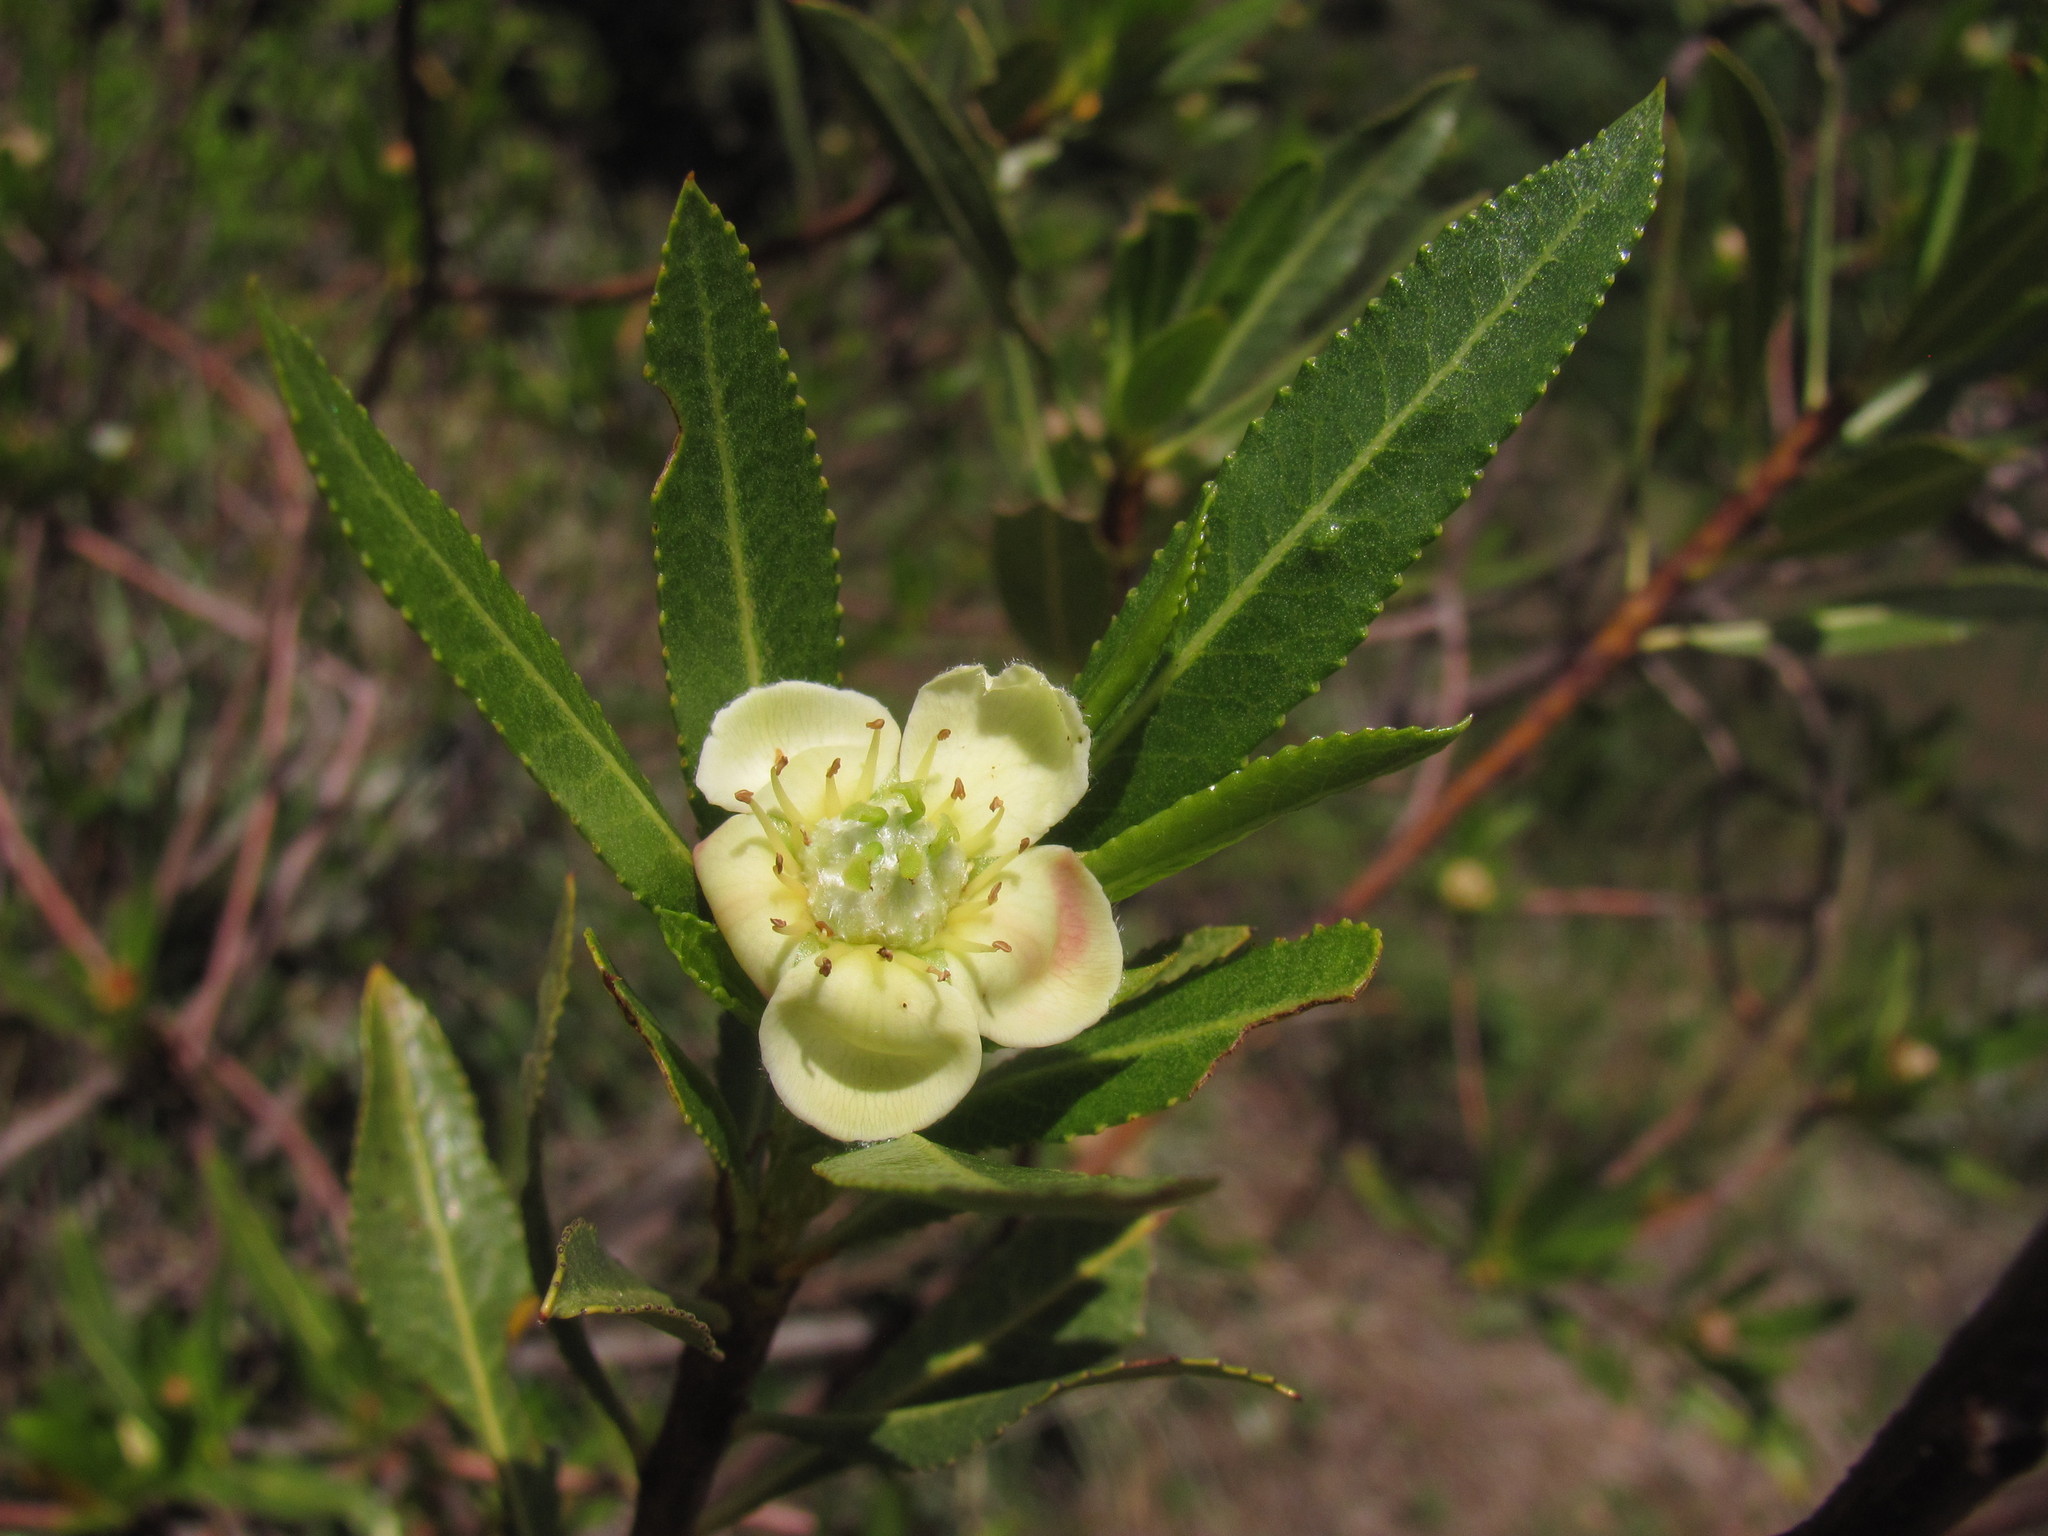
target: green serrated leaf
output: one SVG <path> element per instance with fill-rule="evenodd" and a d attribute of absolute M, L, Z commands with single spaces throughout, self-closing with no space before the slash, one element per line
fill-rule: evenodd
<path fill-rule="evenodd" d="M 1909 437 L 1891 441 L 1844 459 L 1807 478 L 1778 500 L 1770 515 L 1781 537 L 1772 553 L 1812 554 L 1864 547 L 1937 525 L 1964 508 L 1982 481 L 1986 466 L 1982 460 L 1958 445 L 1938 437 Z"/>
<path fill-rule="evenodd" d="M 1082 856 L 1112 901 L 1119 901 L 1218 852 L 1278 818 L 1337 793 L 1410 766 L 1445 748 L 1462 733 L 1469 721 L 1452 727 L 1369 730 L 1318 738 L 1255 761 L 1206 790 L 1195 793 Z"/>
<path fill-rule="evenodd" d="M 593 932 L 585 929 L 585 943 L 605 985 L 626 1021 L 634 1028 L 648 1048 L 676 1106 L 719 1167 L 738 1177 L 741 1171 L 738 1134 L 729 1109 L 711 1076 L 674 1044 L 622 976 L 611 966 Z"/>
<path fill-rule="evenodd" d="M 488 1156 L 473 1094 L 439 1026 L 421 1002 L 380 965 L 370 973 L 362 1004 L 363 1091 L 352 1166 L 350 1247 L 354 1272 L 380 1346 L 394 1369 L 426 1386 L 470 1428 L 492 1459 L 503 1465 L 532 1451 L 533 1431 L 506 1368 L 510 1332 L 533 1301 L 519 1223 L 511 1198 Z"/>
<path fill-rule="evenodd" d="M 1355 272 L 1378 225 L 1416 190 L 1453 133 L 1472 74 L 1462 71 L 1429 84 L 1411 100 L 1334 151 L 1323 173 L 1315 208 L 1296 237 L 1279 249 L 1261 274 L 1183 399 L 1196 412 L 1207 412 L 1230 400 L 1295 346 L 1307 322 L 1321 314 Z"/>
<path fill-rule="evenodd" d="M 1241 950 L 1250 940 L 1252 930 L 1247 926 L 1203 926 L 1153 949 L 1126 967 L 1112 1003 L 1113 1009 L 1224 960 Z"/>
<path fill-rule="evenodd" d="M 926 1133 L 932 1141 L 966 1151 L 1083 1136 L 1172 1106 L 1199 1090 L 1218 1060 L 1252 1027 L 1310 1007 L 1353 998 L 1368 982 L 1380 956 L 1380 935 L 1371 928 L 1345 923 L 1315 930 L 1300 939 L 1274 942 L 1133 1001 L 1065 1044 L 1026 1052 L 985 1074 L 964 1101 Z"/>
<path fill-rule="evenodd" d="M 1196 580 L 1210 500 L 1206 497 L 1192 516 L 1176 526 L 1163 547 L 1155 555 L 1145 575 L 1125 601 L 1102 639 L 1096 643 L 1073 688 L 1094 738 L 1090 751 L 1098 758 L 1116 738 L 1109 734 L 1121 708 L 1134 699 L 1162 664 L 1166 643 L 1180 620 Z"/>
<path fill-rule="evenodd" d="M 1088 526 L 1041 504 L 1022 512 L 993 518 L 992 563 L 998 593 L 1015 631 L 1038 655 L 1070 672 L 1082 666 L 1110 620 L 1112 576 L 1109 563 Z"/>
<path fill-rule="evenodd" d="M 1111 428 L 1122 436 L 1144 440 L 1183 409 L 1232 325 L 1222 310 L 1213 306 L 1192 313 L 1153 334 L 1136 351 L 1111 402 Z"/>
<path fill-rule="evenodd" d="M 679 425 L 678 443 L 654 490 L 652 504 L 662 643 L 679 744 L 686 763 L 694 762 L 717 709 L 754 686 L 789 679 L 839 683 L 838 579 L 826 490 L 801 398 L 743 245 L 692 178 L 682 188 L 668 231 L 647 331 L 647 375 L 671 402 Z"/>
<path fill-rule="evenodd" d="M 1210 503 L 1200 578 L 1172 643 L 1172 656 L 1146 691 L 1154 706 L 1105 766 L 1062 833 L 1072 846 L 1091 847 L 1230 773 L 1350 653 L 1411 564 L 1569 353 L 1638 236 L 1651 207 L 1661 162 L 1662 87 L 1597 138 L 1451 227 L 1302 373 L 1224 465 Z"/>
<path fill-rule="evenodd" d="M 902 1471 L 925 1470 L 953 1463 L 1001 1436 L 1032 1411 L 1067 1391 L 1161 1377 L 1201 1377 L 1258 1386 L 1298 1401 L 1300 1394 L 1271 1376 L 1211 1359 L 1165 1357 L 1079 1372 L 1066 1377 L 871 1414 L 829 1413 L 814 1415 L 760 1414 L 750 1417 L 749 1426 L 784 1435 L 846 1458 Z"/>
<path fill-rule="evenodd" d="M 1019 266 L 979 142 L 895 38 L 875 21 L 831 0 L 792 0 L 809 39 L 842 67 L 888 146 L 900 172 L 936 210 L 1003 319 L 1017 324 L 1014 284 Z"/>
<path fill-rule="evenodd" d="M 716 1003 L 753 1025 L 758 1025 L 766 1005 L 758 989 L 742 968 L 716 925 L 694 914 L 658 909 L 656 914 L 666 946 L 688 976 Z"/>
<path fill-rule="evenodd" d="M 592 1315 L 617 1315 L 633 1317 L 716 1359 L 724 1357 L 707 1322 L 640 1278 L 604 1249 L 592 1224 L 580 1219 L 571 1222 L 561 1235 L 551 1281 L 540 1306 L 543 1319 L 566 1320 Z"/>
<path fill-rule="evenodd" d="M 696 887 L 688 846 L 659 805 L 652 788 L 546 629 L 451 509 L 422 484 L 300 334 L 259 299 L 259 315 L 296 437 L 322 491 L 366 567 L 459 687 L 469 694 L 534 776 L 636 899 L 686 910 L 695 904 Z"/>
<path fill-rule="evenodd" d="M 1783 300 L 1790 261 L 1786 139 L 1783 125 L 1766 88 L 1744 61 L 1717 39 L 1708 41 L 1700 72 L 1716 131 L 1733 170 L 1732 212 L 1746 242 L 1746 265 L 1732 315 L 1731 364 L 1738 389 L 1747 398 L 1760 386 L 1765 341 Z"/>
<path fill-rule="evenodd" d="M 903 1197 L 950 1210 L 1009 1215 L 1057 1216 L 1104 1219 L 1180 1204 L 1215 1187 L 1214 1178 L 1129 1178 L 998 1163 L 936 1145 L 914 1134 L 843 1153 L 814 1164 L 814 1171 L 835 1186 Z"/>

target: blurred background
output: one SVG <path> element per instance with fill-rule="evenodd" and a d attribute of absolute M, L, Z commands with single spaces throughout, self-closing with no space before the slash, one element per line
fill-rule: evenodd
<path fill-rule="evenodd" d="M 246 291 L 257 278 L 505 565 L 687 824 L 659 667 L 646 506 L 674 421 L 640 371 L 647 293 L 677 185 L 692 173 L 751 246 L 817 433 L 839 522 L 848 680 L 899 708 L 941 666 L 1026 656 L 1070 677 L 1115 597 L 1283 378 L 1450 217 L 1583 141 L 1668 77 L 1671 149 L 1661 210 L 1572 359 L 1349 665 L 1289 723 L 1289 734 L 1477 718 L 1456 753 L 1279 824 L 1123 909 L 1132 949 L 1201 922 L 1304 929 L 1732 485 L 1832 375 L 1874 400 L 1840 449 L 1538 754 L 1371 908 L 1387 958 L 1361 999 L 1260 1030 L 1170 1124 L 1081 1148 L 1084 1166 L 1223 1176 L 1165 1229 L 1149 1327 L 1162 1347 L 1229 1356 L 1296 1384 L 1304 1405 L 1175 1383 L 1068 1399 L 978 1460 L 901 1484 L 862 1472 L 756 1516 L 755 1529 L 809 1532 L 1765 1533 L 1791 1521 L 1839 1474 L 2021 1240 L 2048 1188 L 2048 714 L 2042 178 L 2048 167 L 2048 23 L 2022 0 L 965 0 L 881 0 L 867 8 L 966 123 L 1002 203 L 1021 274 L 999 302 L 980 253 L 915 196 L 863 96 L 778 0 L 0 0 L 0 1530 L 486 1529 L 490 1468 L 376 1359 L 352 1297 L 337 1220 L 358 1078 L 353 1010 L 368 966 L 384 961 L 437 1009 L 495 1124 L 505 1124 L 563 875 L 614 955 L 693 1043 L 711 1028 L 651 929 L 361 574 L 282 436 Z M 1121 250 L 1170 227 L 1212 254 L 1205 281 L 1230 313 L 1231 216 L 1256 190 L 1329 209 L 1362 145 L 1442 105 L 1441 128 L 1390 201 L 1229 378 L 1163 407 L 1134 393 L 1112 276 Z M 589 973 L 578 973 L 555 1062 L 554 1211 L 593 1217 L 636 1270 L 685 1280 L 702 1262 L 707 1168 Z M 945 1256 L 942 1231 L 917 1247 L 814 1279 L 781 1343 L 770 1390 L 796 1402 L 885 1333 Z M 524 1343 L 530 1392 L 563 1443 L 573 1525 L 623 1531 L 630 1464 L 542 1346 Z M 633 1402 L 652 1413 L 671 1356 L 623 1326 L 597 1335 Z M 2022 1488 L 1979 1532 L 2048 1528 L 2048 1502 Z M 1882 371 L 1902 323 L 1925 369 Z M 1951 292 L 1969 323 L 1909 329 Z"/>

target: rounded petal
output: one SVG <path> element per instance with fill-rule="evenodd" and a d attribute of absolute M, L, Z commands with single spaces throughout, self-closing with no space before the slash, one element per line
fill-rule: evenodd
<path fill-rule="evenodd" d="M 1003 871 L 997 901 L 971 900 L 956 910 L 939 942 L 952 956 L 956 979 L 970 978 L 981 994 L 987 1014 L 981 1032 L 1000 1046 L 1033 1047 L 1063 1043 L 1103 1016 L 1119 984 L 1123 962 L 1121 944 L 1109 902 L 1099 882 L 1071 849 L 1045 845 L 1022 852 Z M 991 945 L 1000 942 L 1010 947 L 987 953 L 965 951 L 965 944 Z"/>
<path fill-rule="evenodd" d="M 902 761 L 905 774 L 918 772 L 930 752 L 929 776 L 944 790 L 960 779 L 969 805 L 978 809 L 997 796 L 1004 802 L 1004 836 L 1034 839 L 1056 824 L 1080 799 L 1088 783 L 1089 733 L 1074 698 L 1031 666 L 1016 662 L 992 679 L 981 665 L 954 667 L 921 688 L 905 728 Z"/>
<path fill-rule="evenodd" d="M 793 759 L 811 749 L 826 748 L 847 760 L 847 768 L 858 772 L 873 747 L 878 749 L 880 777 L 886 780 L 896 761 L 901 733 L 886 709 L 875 699 L 859 692 L 794 679 L 754 688 L 727 704 L 714 717 L 696 768 L 696 786 L 712 803 L 733 811 L 744 809 L 737 793 L 759 791 L 766 785 L 778 751 Z M 884 722 L 878 729 L 869 729 L 876 719 Z"/>
<path fill-rule="evenodd" d="M 898 1137 L 934 1123 L 963 1098 L 980 1074 L 981 1054 L 974 998 L 958 978 L 944 983 L 901 961 L 881 961 L 872 948 L 834 944 L 822 956 L 832 964 L 828 975 L 811 963 L 792 969 L 771 996 L 760 1030 L 761 1057 L 774 1088 L 793 1115 L 841 1141 L 874 1141 Z"/>
<path fill-rule="evenodd" d="M 775 848 L 751 813 L 730 819 L 695 846 L 694 857 L 698 881 L 715 918 L 741 966 L 764 994 L 771 993 L 792 959 L 798 941 L 813 931 L 811 915 L 803 892 L 785 883 L 774 871 Z M 783 931 L 773 927 L 775 920 L 784 923 Z"/>

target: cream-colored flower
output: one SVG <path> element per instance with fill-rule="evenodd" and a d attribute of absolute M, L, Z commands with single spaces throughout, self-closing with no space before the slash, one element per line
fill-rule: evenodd
<path fill-rule="evenodd" d="M 1122 951 L 1108 899 L 1074 851 L 1034 843 L 1079 800 L 1086 787 L 1089 736 L 1074 700 L 1032 667 L 1016 663 L 993 679 L 981 666 L 954 668 L 924 686 L 901 732 L 880 703 L 858 692 L 793 680 L 753 689 L 718 712 L 702 750 L 696 785 L 710 802 L 740 813 L 697 845 L 696 862 L 703 893 L 738 960 L 769 1000 L 760 1033 L 763 1061 L 780 1098 L 800 1118 L 841 1141 L 895 1138 L 934 1123 L 964 1096 L 980 1072 L 982 1035 L 1001 1046 L 1045 1046 L 1065 1041 L 1102 1016 L 1120 980 Z"/>

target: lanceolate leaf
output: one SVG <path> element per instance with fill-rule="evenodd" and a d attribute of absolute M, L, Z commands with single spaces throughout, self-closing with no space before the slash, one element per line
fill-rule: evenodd
<path fill-rule="evenodd" d="M 641 902 L 687 910 L 695 903 L 695 881 L 687 846 L 656 800 L 653 790 L 545 628 L 451 509 L 421 483 L 299 333 L 283 323 L 266 304 L 258 307 L 274 365 L 300 446 L 344 532 L 388 597 L 624 884 Z"/>
<path fill-rule="evenodd" d="M 574 1319 L 595 1314 L 632 1316 L 717 1359 L 723 1356 L 707 1323 L 634 1274 L 603 1247 L 592 1224 L 580 1219 L 570 1223 L 561 1236 L 551 1282 L 541 1305 L 541 1316 L 547 1320 Z"/>
<path fill-rule="evenodd" d="M 951 1210 L 996 1214 L 1106 1218 L 1182 1203 L 1214 1188 L 1215 1179 L 1129 1178 L 1002 1164 L 942 1147 L 913 1134 L 831 1157 L 815 1165 L 813 1170 L 835 1186 L 898 1196 Z"/>
<path fill-rule="evenodd" d="M 1005 320 L 1016 320 L 1013 285 L 1019 267 L 981 150 L 970 130 L 936 91 L 897 41 L 878 23 L 832 0 L 794 0 L 795 9 L 810 38 L 845 70 L 891 150 L 900 170 L 935 208 Z"/>
<path fill-rule="evenodd" d="M 1221 309 L 1211 307 L 1196 311 L 1150 337 L 1136 352 L 1112 401 L 1112 426 L 1117 432 L 1142 439 L 1166 423 L 1187 403 L 1197 382 L 1203 377 L 1231 325 Z"/>
<path fill-rule="evenodd" d="M 711 1076 L 677 1048 L 621 975 L 611 966 L 593 933 L 586 929 L 585 942 L 607 988 L 623 1016 L 645 1042 L 680 1113 L 704 1143 L 713 1160 L 729 1173 L 739 1173 L 738 1136 L 729 1110 Z"/>
<path fill-rule="evenodd" d="M 1984 462 L 1959 446 L 1935 436 L 1898 439 L 1841 461 L 1797 486 L 1776 504 L 1771 515 L 1782 539 L 1775 552 L 1807 554 L 1863 547 L 1938 524 L 1965 507 L 1985 474 Z"/>
<path fill-rule="evenodd" d="M 670 225 L 647 330 L 647 374 L 669 399 L 679 422 L 678 444 L 652 495 L 663 651 L 681 751 L 694 762 L 715 711 L 751 687 L 787 679 L 839 682 L 837 572 L 825 486 L 797 387 L 743 246 L 692 178 L 685 182 Z"/>
<path fill-rule="evenodd" d="M 1982 352 L 1996 348 L 2029 321 L 2037 327 L 2048 296 L 2041 274 L 2048 269 L 2048 196 L 2025 197 L 1958 234 L 1944 263 L 1912 309 L 1874 377 L 1921 366 L 1939 374 L 1967 365 Z"/>
<path fill-rule="evenodd" d="M 1196 308 L 1215 305 L 1234 315 L 1240 311 L 1274 265 L 1283 260 L 1307 222 L 1318 181 L 1318 169 L 1312 161 L 1297 158 L 1280 166 L 1249 193 L 1222 229 L 1215 248 L 1196 285 L 1190 304 Z"/>
<path fill-rule="evenodd" d="M 506 1349 L 517 1311 L 533 1303 L 517 1214 L 487 1154 L 472 1092 L 439 1026 L 421 1003 L 380 966 L 371 972 L 361 1008 L 364 1080 L 351 1177 L 351 1248 L 353 1268 L 380 1345 L 394 1368 L 428 1386 L 474 1433 L 483 1449 L 501 1465 L 528 1451 L 533 1433 L 506 1369 Z"/>
<path fill-rule="evenodd" d="M 1062 830 L 1071 846 L 1092 847 L 1231 772 L 1355 646 L 1400 579 L 1568 353 L 1631 248 L 1649 212 L 1661 161 L 1662 88 L 1591 142 L 1451 227 L 1300 376 L 1224 465 L 1210 504 L 1201 575 L 1172 643 L 1171 658 L 1147 691 L 1157 702 Z"/>
<path fill-rule="evenodd" d="M 1063 1377 L 871 1414 L 831 1413 L 816 1415 L 762 1414 L 749 1421 L 753 1426 L 797 1439 L 844 1457 L 905 1471 L 924 1470 L 953 1463 L 1000 1436 L 1033 1410 L 1066 1391 L 1165 1376 L 1203 1377 L 1262 1387 L 1298 1401 L 1300 1394 L 1271 1376 L 1211 1359 L 1167 1358 L 1129 1362 Z"/>
<path fill-rule="evenodd" d="M 1295 940 L 1274 942 L 1129 1003 L 1064 1045 L 1025 1052 L 985 1075 L 964 1101 L 927 1133 L 932 1141 L 967 1151 L 1085 1135 L 1169 1107 L 1193 1094 L 1248 1028 L 1310 1007 L 1353 997 L 1366 985 L 1378 960 L 1381 939 L 1374 929 L 1342 922 Z"/>
<path fill-rule="evenodd" d="M 1187 402 L 1194 411 L 1207 411 L 1228 400 L 1288 349 L 1307 322 L 1322 311 L 1356 269 L 1376 226 L 1414 192 L 1452 134 L 1470 75 L 1463 72 L 1428 86 L 1388 120 L 1371 126 L 1332 156 L 1323 173 L 1317 205 L 1297 237 L 1278 253 L 1239 308 L 1229 329 L 1197 376 Z"/>
<path fill-rule="evenodd" d="M 766 1005 L 754 983 L 744 972 L 716 925 L 692 913 L 682 913 L 661 909 L 656 913 L 667 947 L 689 977 L 721 1007 L 757 1026 Z"/>
<path fill-rule="evenodd" d="M 1103 638 L 1094 647 L 1073 688 L 1094 737 L 1090 752 L 1098 760 L 1116 739 L 1112 722 L 1162 664 L 1163 648 L 1183 614 L 1196 578 L 1208 511 L 1207 498 L 1191 517 L 1175 527 L 1163 548 L 1155 555 L 1146 574 L 1122 605 Z"/>
<path fill-rule="evenodd" d="M 1319 738 L 1257 760 L 1208 789 L 1191 795 L 1082 856 L 1112 901 L 1121 900 L 1224 849 L 1276 819 L 1340 791 L 1406 768 L 1448 746 L 1466 728 L 1462 724 L 1444 729 L 1412 728 L 1371 730 Z"/>
<path fill-rule="evenodd" d="M 1120 244 L 1115 255 L 1108 300 L 1112 388 L 1120 383 L 1123 368 L 1145 340 L 1179 316 L 1196 265 L 1205 221 L 1196 209 L 1151 209 L 1140 232 Z"/>

